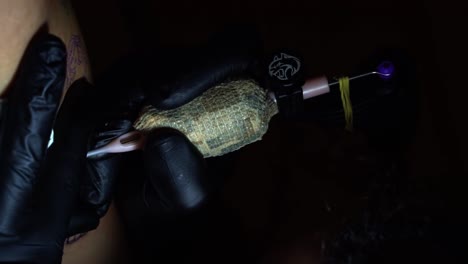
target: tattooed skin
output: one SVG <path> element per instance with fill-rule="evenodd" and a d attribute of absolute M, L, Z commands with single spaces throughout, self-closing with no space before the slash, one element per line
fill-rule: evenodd
<path fill-rule="evenodd" d="M 70 40 L 68 44 L 67 65 L 67 73 L 65 83 L 65 87 L 70 87 L 71 83 L 77 78 L 77 73 L 78 67 L 85 63 L 85 59 L 83 47 L 79 35 L 72 35 Z"/>

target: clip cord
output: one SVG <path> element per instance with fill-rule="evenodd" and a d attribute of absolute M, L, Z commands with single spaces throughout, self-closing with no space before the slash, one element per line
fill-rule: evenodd
<path fill-rule="evenodd" d="M 341 94 L 341 99 L 342 101 L 345 118 L 346 125 L 345 128 L 347 131 L 352 132 L 353 130 L 353 112 L 351 100 L 350 96 L 349 81 L 350 81 L 349 77 L 343 77 L 339 78 L 339 86 Z"/>

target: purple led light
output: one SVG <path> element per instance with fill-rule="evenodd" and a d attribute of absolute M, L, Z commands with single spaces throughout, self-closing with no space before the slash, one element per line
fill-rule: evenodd
<path fill-rule="evenodd" d="M 392 76 L 394 72 L 395 68 L 393 63 L 389 61 L 384 61 L 377 67 L 377 71 L 384 75 L 379 75 L 384 79 L 390 79 Z"/>

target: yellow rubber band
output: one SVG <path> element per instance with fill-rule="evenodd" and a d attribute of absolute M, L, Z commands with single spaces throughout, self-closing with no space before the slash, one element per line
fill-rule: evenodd
<path fill-rule="evenodd" d="M 345 118 L 346 125 L 345 129 L 350 132 L 352 132 L 353 128 L 353 112 L 351 100 L 350 95 L 349 82 L 349 78 L 347 77 L 341 77 L 343 78 L 339 78 L 339 85 L 341 94 L 341 98 L 343 106 Z"/>

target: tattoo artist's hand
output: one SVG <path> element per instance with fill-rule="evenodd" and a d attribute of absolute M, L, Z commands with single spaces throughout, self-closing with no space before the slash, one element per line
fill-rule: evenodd
<path fill-rule="evenodd" d="M 57 115 L 64 84 L 67 54 L 64 45 L 57 37 L 50 35 L 42 35 L 33 39 L 25 54 L 8 98 L 7 105 L 2 107 L 0 145 L 0 263 L 60 263 L 63 247 L 73 208 L 79 196 L 80 179 L 86 167 L 86 155 L 88 139 L 93 128 L 96 105 L 92 89 L 81 82 L 74 83 L 67 93 Z M 54 127 L 54 142 L 48 150 L 47 147 L 52 129 Z"/>
<path fill-rule="evenodd" d="M 126 176 L 121 179 L 125 182 L 120 191 L 120 209 L 129 234 L 140 245 L 156 248 L 156 242 L 153 238 L 164 240 L 167 245 L 170 239 L 178 239 L 167 223 L 182 218 L 203 207 L 213 190 L 212 170 L 210 161 L 205 160 L 196 147 L 181 133 L 172 129 L 157 129 L 148 136 L 144 151 L 130 154 L 133 162 L 124 169 Z M 206 45 L 188 50 L 180 50 L 166 51 L 156 59 L 157 65 L 143 64 L 141 71 L 144 75 L 134 78 L 135 83 L 128 82 L 127 86 L 139 86 L 145 95 L 145 103 L 150 104 L 159 109 L 171 109 L 184 105 L 202 94 L 206 90 L 231 78 L 253 77 L 258 57 L 258 42 L 254 33 L 226 32 L 216 36 Z M 122 70 L 113 76 L 129 75 L 129 70 Z M 180 224 L 176 233 L 181 234 L 186 225 Z M 123 65 L 141 65 L 141 63 L 127 62 Z M 111 87 L 116 87 L 119 83 L 114 83 Z M 164 223 L 163 219 L 170 219 Z"/>

